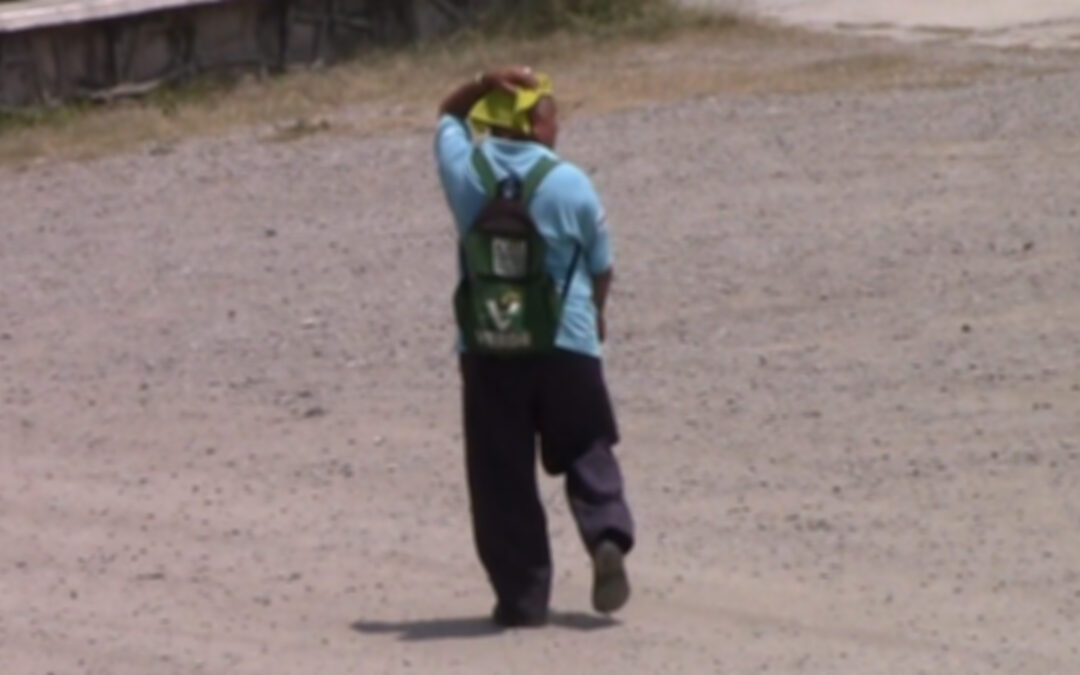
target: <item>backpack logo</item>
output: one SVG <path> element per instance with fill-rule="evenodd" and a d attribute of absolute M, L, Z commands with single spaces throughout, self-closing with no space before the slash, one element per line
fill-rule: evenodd
<path fill-rule="evenodd" d="M 516 318 L 520 317 L 522 312 L 522 297 L 517 291 L 508 290 L 497 298 L 488 299 L 486 306 L 490 317 L 497 330 L 506 331 L 512 326 Z"/>

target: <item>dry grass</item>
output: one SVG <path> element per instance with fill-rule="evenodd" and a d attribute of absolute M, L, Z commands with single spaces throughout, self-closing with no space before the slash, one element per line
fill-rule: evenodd
<path fill-rule="evenodd" d="M 269 126 L 267 140 L 282 142 L 332 130 L 363 135 L 429 126 L 438 98 L 457 81 L 493 63 L 528 63 L 555 73 L 563 108 L 573 114 L 596 114 L 647 103 L 718 94 L 801 93 L 826 89 L 964 85 L 991 67 L 971 62 L 933 64 L 920 58 L 917 51 L 881 42 L 837 38 L 747 21 L 731 15 L 684 14 L 653 32 L 635 28 L 624 35 L 599 35 L 592 31 L 558 31 L 534 38 L 482 40 L 470 35 L 408 51 L 373 54 L 326 69 L 302 70 L 266 80 L 247 79 L 227 85 L 203 83 L 104 108 L 52 111 L 32 123 L 9 124 L 0 131 L 0 161 L 20 162 L 37 158 L 88 158 L 149 144 L 168 145 L 184 137 L 215 135 L 242 128 Z M 344 111 L 367 111 L 345 124 L 333 120 Z"/>

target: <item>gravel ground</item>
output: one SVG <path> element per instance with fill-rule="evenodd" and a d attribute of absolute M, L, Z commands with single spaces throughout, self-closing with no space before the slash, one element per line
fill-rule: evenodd
<path fill-rule="evenodd" d="M 921 41 L 962 37 L 966 42 L 1002 46 L 1032 46 L 1041 48 L 1080 47 L 1080 4 L 1073 0 L 723 0 L 677 0 L 684 5 L 732 10 L 769 17 L 785 22 L 853 33 L 882 35 L 906 41 Z"/>
<path fill-rule="evenodd" d="M 492 633 L 484 622 L 491 602 L 472 548 L 461 463 L 457 375 L 451 349 L 452 234 L 431 164 L 429 133 L 324 133 L 273 143 L 257 130 L 84 162 L 0 169 L 0 618 L 0 663 L 3 674 L 611 673 L 1070 674 L 1080 665 L 1080 341 L 1080 72 L 1071 56 L 1021 53 L 996 57 L 1046 65 L 1044 74 L 986 76 L 964 86 L 713 95 L 573 119 L 564 131 L 564 154 L 591 170 L 611 212 L 618 258 L 606 365 L 625 436 L 621 451 L 641 540 L 630 561 L 636 596 L 616 623 L 588 614 L 589 570 L 555 480 L 543 479 L 558 564 L 554 626 L 541 631 Z"/>

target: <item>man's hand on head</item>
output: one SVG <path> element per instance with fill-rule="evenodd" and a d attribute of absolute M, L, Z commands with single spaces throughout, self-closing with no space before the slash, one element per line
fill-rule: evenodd
<path fill-rule="evenodd" d="M 439 109 L 440 114 L 448 114 L 463 119 L 467 116 L 470 109 L 481 99 L 493 90 L 503 90 L 511 93 L 522 88 L 532 88 L 538 86 L 538 81 L 532 69 L 525 66 L 512 66 L 489 70 L 472 80 L 461 85 L 445 98 Z"/>
<path fill-rule="evenodd" d="M 526 66 L 514 66 L 489 71 L 480 77 L 480 81 L 487 85 L 489 89 L 499 89 L 510 93 L 523 88 L 527 89 L 536 87 L 539 83 L 532 69 Z"/>

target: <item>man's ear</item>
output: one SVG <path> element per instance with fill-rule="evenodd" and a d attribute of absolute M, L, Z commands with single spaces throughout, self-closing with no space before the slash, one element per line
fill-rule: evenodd
<path fill-rule="evenodd" d="M 535 124 L 538 120 L 541 123 L 552 121 L 558 112 L 554 98 L 550 96 L 543 96 L 530 111 L 530 121 Z"/>
<path fill-rule="evenodd" d="M 557 136 L 557 107 L 553 98 L 549 96 L 544 96 L 529 113 L 534 139 L 542 143 L 553 147 Z"/>

